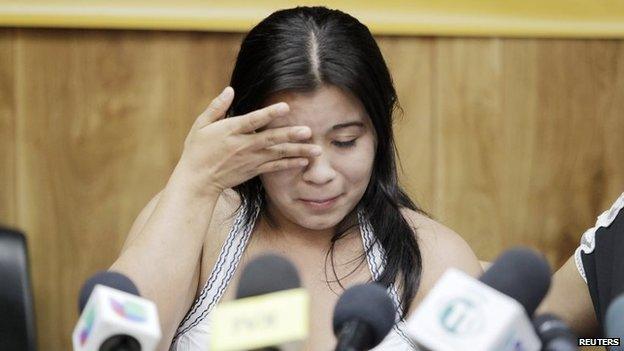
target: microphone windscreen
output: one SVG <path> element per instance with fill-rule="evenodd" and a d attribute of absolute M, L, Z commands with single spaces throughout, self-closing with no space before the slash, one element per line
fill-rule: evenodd
<path fill-rule="evenodd" d="M 551 278 L 551 271 L 548 263 L 543 257 L 532 250 L 527 248 L 515 248 L 505 252 L 497 258 L 486 272 L 478 279 L 483 283 L 516 300 L 525 308 L 528 316 L 532 316 L 535 310 L 545 296 L 550 286 Z"/>
<path fill-rule="evenodd" d="M 621 294 L 611 302 L 607 310 L 605 318 L 605 329 L 607 337 L 616 338 L 620 338 L 620 340 L 624 340 L 624 294 Z"/>
<path fill-rule="evenodd" d="M 559 350 L 577 350 L 576 342 L 577 338 L 570 328 L 559 318 L 552 314 L 547 313 L 535 317 L 533 320 L 533 325 L 546 350 L 550 344 L 557 342 L 560 345 Z"/>
<path fill-rule="evenodd" d="M 243 271 L 237 288 L 236 295 L 237 299 L 254 296 L 262 295 L 279 291 L 293 289 L 301 287 L 299 276 L 296 268 L 290 261 L 282 256 L 271 254 L 265 254 L 254 259 L 246 265 Z"/>
<path fill-rule="evenodd" d="M 369 326 L 373 332 L 373 337 L 370 345 L 367 345 L 368 349 L 372 348 L 380 343 L 386 336 L 395 323 L 395 307 L 386 290 L 380 285 L 376 283 L 369 283 L 356 285 L 346 290 L 340 297 L 334 308 L 333 321 L 333 326 L 334 334 L 338 335 L 344 323 L 355 320 L 363 322 Z"/>
<path fill-rule="evenodd" d="M 82 312 L 93 290 L 97 284 L 103 285 L 109 287 L 135 295 L 140 296 L 138 289 L 134 283 L 126 276 L 120 273 L 111 271 L 101 271 L 90 277 L 83 285 L 79 294 L 79 313 L 83 313 Z"/>

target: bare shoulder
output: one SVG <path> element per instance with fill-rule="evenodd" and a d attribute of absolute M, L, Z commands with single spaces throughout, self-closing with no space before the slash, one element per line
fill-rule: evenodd
<path fill-rule="evenodd" d="M 447 269 L 452 267 L 463 271 L 473 276 L 477 276 L 482 273 L 482 269 L 476 256 L 473 251 L 464 239 L 458 234 L 449 228 L 434 220 L 422 214 L 407 208 L 402 208 L 401 211 L 403 215 L 415 232 L 417 240 L 422 257 L 422 272 L 420 288 L 416 297 L 416 302 L 419 302 L 428 292 Z"/>
<path fill-rule="evenodd" d="M 440 266 L 445 269 L 450 267 L 454 267 L 463 270 L 472 275 L 478 275 L 481 271 L 481 267 L 473 251 L 467 243 L 461 236 L 451 229 L 436 221 L 422 214 L 407 208 L 401 209 L 404 217 L 415 231 L 420 250 L 424 257 L 426 255 L 430 262 L 422 262 L 430 267 L 423 268 L 436 268 Z"/>

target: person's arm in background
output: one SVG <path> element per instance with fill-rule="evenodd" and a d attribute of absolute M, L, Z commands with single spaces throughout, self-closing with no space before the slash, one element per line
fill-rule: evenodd
<path fill-rule="evenodd" d="M 600 333 L 589 291 L 586 283 L 580 275 L 575 263 L 574 256 L 571 256 L 563 266 L 553 274 L 551 286 L 549 292 L 537 310 L 536 315 L 547 312 L 555 314 L 567 323 L 574 331 L 578 337 L 595 337 Z"/>
<path fill-rule="evenodd" d="M 583 233 L 579 247 L 563 266 L 554 274 L 550 292 L 540 308 L 539 312 L 552 312 L 562 317 L 576 332 L 580 337 L 600 337 L 605 326 L 600 323 L 603 319 L 612 300 L 618 296 L 624 289 L 624 272 L 621 268 L 624 264 L 624 210 L 624 192 L 613 203 L 610 208 L 599 215 L 594 225 Z"/>

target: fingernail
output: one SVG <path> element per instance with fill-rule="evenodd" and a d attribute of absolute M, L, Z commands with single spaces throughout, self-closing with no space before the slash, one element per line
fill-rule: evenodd
<path fill-rule="evenodd" d="M 304 127 L 297 129 L 296 133 L 297 137 L 303 138 L 308 137 L 310 132 L 308 128 Z"/>
<path fill-rule="evenodd" d="M 288 110 L 288 105 L 284 103 L 280 103 L 274 106 L 275 110 L 278 114 L 283 114 L 287 112 Z"/>
<path fill-rule="evenodd" d="M 314 146 L 311 151 L 311 154 L 315 156 L 319 156 L 320 155 L 322 151 L 320 147 L 316 146 Z"/>
<path fill-rule="evenodd" d="M 221 92 L 220 97 L 223 98 L 228 98 L 230 95 L 233 89 L 229 86 L 228 86 Z"/>

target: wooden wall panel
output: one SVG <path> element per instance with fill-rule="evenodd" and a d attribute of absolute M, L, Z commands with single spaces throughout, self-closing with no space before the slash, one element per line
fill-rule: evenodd
<path fill-rule="evenodd" d="M 36 309 L 40 334 L 40 344 L 54 350 L 71 349 L 69 337 L 76 318 L 77 290 L 84 279 L 96 269 L 106 268 L 118 249 L 130 219 L 120 211 L 126 196 L 141 195 L 124 192 L 124 180 L 134 171 L 129 167 L 135 150 L 147 133 L 137 133 L 143 124 L 157 125 L 149 107 L 151 94 L 150 61 L 144 58 L 150 54 L 148 43 L 130 34 L 115 33 L 88 35 L 80 32 L 58 31 L 24 31 L 21 37 L 22 56 L 18 68 L 23 91 L 23 118 L 19 120 L 18 143 L 23 144 L 18 170 L 21 185 L 19 191 L 20 220 L 31 241 L 34 287 L 36 292 Z M 157 128 L 147 127 L 150 132 Z"/>
<path fill-rule="evenodd" d="M 164 185 L 181 152 L 182 143 L 193 120 L 228 82 L 242 35 L 218 33 L 4 29 L 0 33 L 0 220 L 19 226 L 29 237 L 40 343 L 47 350 L 70 350 L 69 336 L 77 318 L 76 299 L 81 282 L 97 270 L 105 269 L 113 262 L 134 218 L 147 201 Z M 541 249 L 555 266 L 570 254 L 582 232 L 624 189 L 624 117 L 624 41 L 378 37 L 378 41 L 393 75 L 404 116 L 395 120 L 396 139 L 404 172 L 400 179 L 424 210 L 462 235 L 482 259 L 491 259 L 510 245 L 525 244 Z"/>
<path fill-rule="evenodd" d="M 435 213 L 441 221 L 463 235 L 482 259 L 490 259 L 485 255 L 504 245 L 506 230 L 506 223 L 496 217 L 501 209 L 501 190 L 507 186 L 506 179 L 501 177 L 501 171 L 513 161 L 502 158 L 505 139 L 500 130 L 504 124 L 502 113 L 502 66 L 500 58 L 501 39 L 438 39 L 436 43 L 433 85 L 435 90 L 434 105 L 436 164 L 437 169 L 435 186 L 436 196 Z"/>
<path fill-rule="evenodd" d="M 18 169 L 21 185 L 19 189 L 20 223 L 28 234 L 31 243 L 34 282 L 41 344 L 52 350 L 70 350 L 69 336 L 77 317 L 76 304 L 79 285 L 97 270 L 108 268 L 115 258 L 131 224 L 139 210 L 165 183 L 180 154 L 183 140 L 193 120 L 227 82 L 225 75 L 232 67 L 225 55 L 232 55 L 221 47 L 228 39 L 224 37 L 138 32 L 24 31 L 20 39 L 23 53 L 18 65 L 23 99 L 20 103 L 25 118 L 19 120 L 18 144 L 23 145 Z"/>
<path fill-rule="evenodd" d="M 624 150 L 624 100 L 624 41 L 590 41 L 589 46 L 589 55 L 587 60 L 592 62 L 592 75 L 597 76 L 592 82 L 596 90 L 594 107 L 589 116 L 595 116 L 603 122 L 599 125 L 591 127 L 600 129 L 598 133 L 604 138 L 594 140 L 594 148 L 602 150 L 601 154 L 598 160 L 600 170 L 594 170 L 590 185 L 603 199 L 593 198 L 593 208 L 600 208 L 600 212 L 611 204 L 615 195 L 624 192 L 624 172 L 622 171 L 624 163 L 624 156 L 620 150 Z M 585 168 L 580 164 L 581 169 Z"/>
<path fill-rule="evenodd" d="M 594 223 L 596 217 L 624 190 L 622 156 L 616 151 L 624 131 L 621 126 L 621 108 L 622 90 L 617 91 L 618 77 L 620 42 L 499 40 L 495 39 L 443 39 L 438 42 L 436 78 L 436 114 L 439 155 L 438 161 L 439 213 L 441 219 L 465 237 L 482 259 L 492 259 L 504 248 L 520 244 L 533 246 L 545 252 L 553 265 L 558 266 L 571 254 L 582 232 Z M 606 148 L 607 142 L 615 148 Z"/>
<path fill-rule="evenodd" d="M 432 75 L 432 57 L 433 39 L 407 40 L 403 38 L 385 37 L 379 39 L 379 45 L 386 60 L 393 77 L 401 108 L 396 111 L 394 125 L 395 136 L 402 172 L 400 179 L 401 183 L 418 206 L 427 212 L 432 212 L 434 201 L 434 176 L 435 172 L 433 147 L 432 92 L 430 83 Z"/>
<path fill-rule="evenodd" d="M 15 137 L 15 124 L 17 112 L 16 93 L 16 89 L 14 69 L 16 61 L 16 30 L 0 30 L 0 225 L 11 226 L 17 226 L 16 192 L 15 163 L 16 150 Z"/>
<path fill-rule="evenodd" d="M 624 156 L 614 148 L 605 148 L 606 143 L 618 143 L 621 150 L 624 131 L 621 124 L 624 90 L 616 88 L 622 84 L 622 62 L 617 62 L 614 57 L 621 56 L 621 41 L 540 41 L 534 63 L 537 68 L 538 83 L 530 88 L 535 91 L 537 104 L 533 118 L 535 120 L 533 162 L 529 190 L 530 197 L 525 206 L 530 210 L 525 232 L 521 234 L 524 242 L 538 241 L 540 249 L 547 253 L 552 262 L 561 263 L 577 244 L 580 233 L 593 224 L 598 214 L 607 209 L 624 189 Z M 618 170 L 607 174 L 608 160 L 619 159 Z"/>

